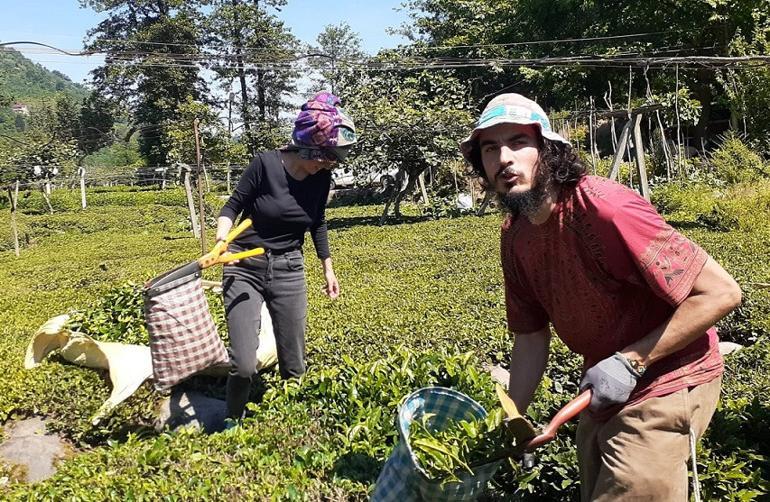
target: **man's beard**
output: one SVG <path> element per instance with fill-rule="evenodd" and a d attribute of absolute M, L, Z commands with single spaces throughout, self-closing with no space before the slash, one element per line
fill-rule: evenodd
<path fill-rule="evenodd" d="M 515 216 L 519 215 L 530 216 L 534 215 L 542 205 L 547 196 L 548 192 L 550 173 L 544 165 L 540 164 L 537 168 L 532 185 L 529 189 L 523 192 L 512 193 L 510 192 L 503 194 L 497 192 L 497 198 L 501 206 L 508 212 Z"/>

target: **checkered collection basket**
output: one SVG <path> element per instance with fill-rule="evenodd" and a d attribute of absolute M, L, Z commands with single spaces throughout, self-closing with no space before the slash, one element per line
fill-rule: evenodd
<path fill-rule="evenodd" d="M 435 414 L 432 424 L 439 429 L 446 427 L 450 421 L 484 419 L 488 414 L 479 403 L 461 392 L 441 387 L 427 387 L 418 390 L 407 396 L 400 407 L 397 422 L 400 440 L 396 448 L 389 458 L 378 478 L 371 501 L 376 502 L 449 501 L 473 501 L 486 489 L 487 483 L 494 475 L 500 465 L 501 461 L 473 467 L 473 474 L 465 472 L 457 474 L 460 481 L 442 483 L 442 480 L 431 480 L 419 464 L 409 442 L 410 424 L 427 413 Z"/>
<path fill-rule="evenodd" d="M 145 319 L 150 336 L 150 346 L 155 387 L 160 390 L 168 389 L 194 374 L 212 366 L 229 363 L 229 357 L 223 342 L 219 337 L 202 287 L 201 276 L 201 265 L 197 262 L 192 262 L 160 276 L 150 281 L 143 290 Z"/>

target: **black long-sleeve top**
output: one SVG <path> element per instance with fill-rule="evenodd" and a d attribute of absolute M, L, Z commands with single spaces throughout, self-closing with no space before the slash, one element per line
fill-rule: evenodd
<path fill-rule="evenodd" d="M 326 204 L 330 188 L 331 171 L 324 169 L 300 181 L 292 177 L 283 166 L 278 150 L 259 153 L 244 172 L 231 196 L 222 209 L 219 216 L 225 216 L 234 221 L 242 214 L 252 219 L 253 227 L 244 231 L 234 242 L 237 247 L 248 249 L 260 246 L 275 252 L 284 252 L 302 248 L 306 231 L 310 231 L 317 255 L 321 260 L 330 257 L 325 212 Z"/>

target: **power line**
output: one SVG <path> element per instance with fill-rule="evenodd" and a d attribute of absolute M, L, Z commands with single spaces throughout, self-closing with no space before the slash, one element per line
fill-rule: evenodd
<path fill-rule="evenodd" d="M 518 42 L 458 45 L 398 47 L 387 51 L 397 51 L 404 50 L 413 51 L 438 50 L 462 48 L 482 48 L 524 46 L 529 45 L 561 44 L 643 38 L 660 35 L 690 33 L 698 30 L 687 30 L 683 31 L 661 31 L 591 37 L 522 41 Z M 110 42 L 120 44 L 159 46 L 187 47 L 200 48 L 200 44 L 173 42 L 160 42 L 133 40 L 109 39 L 98 39 L 94 43 Z M 252 46 L 242 46 L 240 50 L 251 51 L 272 51 L 276 48 Z M 17 43 L 35 43 L 33 42 L 13 42 Z M 238 47 L 232 46 L 234 50 Z M 230 44 L 221 44 L 227 46 Z"/>
<path fill-rule="evenodd" d="M 184 46 L 195 47 L 196 52 L 171 52 L 91 49 L 83 51 L 69 51 L 45 44 L 31 41 L 9 42 L 0 45 L 29 44 L 39 45 L 48 49 L 71 56 L 80 56 L 103 55 L 113 58 L 124 59 L 134 59 L 155 56 L 159 58 L 168 58 L 187 61 L 218 60 L 226 60 L 233 59 L 251 62 L 271 62 L 292 61 L 314 57 L 320 57 L 338 61 L 345 61 L 345 58 L 337 58 L 321 53 L 308 53 L 290 50 L 283 47 L 244 47 L 240 53 L 218 53 L 204 50 L 200 51 L 201 46 L 193 44 L 133 41 L 129 40 L 122 41 L 114 40 L 121 43 Z M 492 44 L 459 45 L 453 46 L 404 47 L 392 50 L 399 51 L 420 52 L 426 50 L 465 48 L 476 48 L 507 47 L 578 42 L 637 38 L 676 32 L 666 32 L 662 31 L 610 36 L 546 40 Z M 271 58 L 250 59 L 248 54 L 264 52 L 270 54 Z M 53 54 L 45 49 L 27 49 L 27 53 Z M 276 54 L 284 54 L 284 57 L 276 58 Z M 373 58 L 367 58 L 359 61 L 367 61 Z M 682 45 L 681 49 L 689 49 Z"/>
<path fill-rule="evenodd" d="M 596 41 L 601 41 L 618 40 L 636 38 L 643 38 L 655 35 L 689 33 L 689 31 L 682 32 L 662 31 L 650 32 L 620 35 L 561 39 L 534 40 L 528 41 L 504 43 L 482 44 L 455 45 L 415 47 L 416 49 L 427 50 L 442 50 L 460 48 L 470 48 L 507 47 L 536 45 L 545 45 L 567 43 L 578 43 Z M 402 50 L 412 50 L 412 47 L 407 47 Z M 403 48 L 398 48 L 397 51 Z"/>
<path fill-rule="evenodd" d="M 368 70 L 392 70 L 453 69 L 492 66 L 553 66 L 618 67 L 641 65 L 649 67 L 676 65 L 687 67 L 725 67 L 745 65 L 767 65 L 767 56 L 760 55 L 742 56 L 695 56 L 663 57 L 658 55 L 664 52 L 700 51 L 714 47 L 689 48 L 684 46 L 675 48 L 655 48 L 645 53 L 637 51 L 623 54 L 552 56 L 533 58 L 462 58 L 458 57 L 420 58 L 403 58 L 397 61 L 379 61 L 374 58 L 348 59 L 343 58 L 335 61 L 336 68 Z M 217 70 L 238 69 L 248 66 L 248 71 L 289 71 L 295 69 L 295 64 L 302 59 L 326 56 L 318 53 L 303 54 L 287 51 L 283 57 L 263 58 L 250 58 L 247 53 L 241 55 L 205 53 L 192 54 L 140 51 L 119 53 L 106 53 L 110 64 L 125 67 L 137 66 L 165 68 L 198 69 L 202 66 Z M 547 43 L 618 39 L 653 35 L 666 32 L 653 32 L 607 37 L 592 37 L 576 39 L 548 40 L 495 45 L 503 46 L 524 45 L 531 43 Z M 36 44 L 72 56 L 92 55 L 96 53 L 87 51 L 75 53 L 37 42 L 4 42 L 0 46 L 16 44 Z M 493 44 L 480 44 L 466 47 L 485 47 Z M 227 60 L 239 57 L 235 62 Z"/>
<path fill-rule="evenodd" d="M 676 65 L 685 68 L 713 68 L 762 67 L 770 64 L 770 56 L 760 55 L 736 56 L 658 56 L 639 54 L 632 56 L 598 55 L 531 58 L 457 59 L 416 60 L 411 62 L 401 61 L 354 63 L 343 61 L 337 61 L 336 69 L 383 71 L 414 70 L 445 70 L 490 67 L 517 67 L 526 66 L 537 67 L 560 66 L 574 66 L 596 68 L 626 68 L 630 66 L 666 67 Z M 111 64 L 117 67 L 128 68 L 132 67 L 223 70 L 241 68 L 237 65 L 227 64 L 211 64 L 206 67 L 195 63 L 132 62 L 120 61 Z M 293 71 L 298 69 L 295 65 L 288 63 L 258 63 L 244 62 L 247 71 Z"/>

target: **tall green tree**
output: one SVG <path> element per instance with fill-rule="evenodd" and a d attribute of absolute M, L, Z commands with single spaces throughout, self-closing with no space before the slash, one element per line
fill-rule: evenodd
<path fill-rule="evenodd" d="M 50 180 L 60 175 L 71 175 L 75 173 L 77 161 L 79 154 L 74 140 L 65 140 L 54 138 L 35 131 L 25 136 L 22 141 L 15 141 L 8 150 L 5 160 L 10 168 L 1 170 L 0 183 L 6 183 L 18 180 L 24 182 L 46 180 Z"/>
<path fill-rule="evenodd" d="M 207 166 L 237 163 L 243 164 L 248 161 L 246 148 L 244 144 L 235 142 L 214 110 L 206 104 L 189 100 L 179 106 L 178 114 L 180 119 L 169 127 L 169 147 L 170 159 L 175 162 L 180 162 L 195 166 L 197 161 L 197 155 L 194 135 L 189 133 L 194 121 L 198 120 L 199 142 L 202 163 Z"/>
<path fill-rule="evenodd" d="M 206 85 L 200 75 L 203 37 L 199 2 L 180 0 L 81 0 L 82 5 L 107 14 L 107 18 L 89 32 L 86 48 L 106 52 L 105 64 L 92 72 L 93 84 L 103 96 L 111 98 L 128 110 L 135 129 L 139 131 L 140 150 L 150 165 L 166 165 L 168 158 L 167 125 L 175 120 L 178 106 L 189 98 L 196 100 L 206 96 Z"/>
<path fill-rule="evenodd" d="M 59 93 L 51 98 L 40 102 L 32 106 L 27 126 L 31 134 L 36 134 L 41 137 L 63 141 L 76 140 L 80 134 L 79 113 L 79 103 L 72 97 L 63 93 Z"/>
<path fill-rule="evenodd" d="M 692 0 L 662 3 L 650 1 L 596 0 L 590 2 L 522 0 L 409 0 L 402 5 L 410 12 L 411 22 L 400 30 L 414 41 L 412 49 L 420 55 L 467 58 L 496 59 L 542 58 L 556 56 L 637 54 L 648 55 L 726 55 L 731 42 L 736 36 L 754 34 L 758 27 L 766 27 L 770 4 L 767 0 Z M 608 81 L 615 90 L 615 103 L 625 104 L 629 73 L 628 68 L 580 66 L 532 66 L 528 68 L 500 65 L 490 62 L 487 66 L 461 69 L 456 74 L 469 84 L 474 101 L 480 106 L 494 93 L 509 90 L 527 93 L 549 107 L 565 109 L 584 108 L 590 96 L 602 96 L 609 88 Z M 676 86 L 689 90 L 701 104 L 701 112 L 693 136 L 704 137 L 713 107 L 724 92 L 712 68 L 682 69 L 677 82 L 673 66 L 664 70 L 650 70 L 645 76 L 643 67 L 634 66 L 631 84 L 633 96 L 642 98 L 646 95 L 648 81 L 654 93 L 665 94 L 674 91 Z M 645 36 L 605 39 L 639 33 Z M 572 40 L 557 43 L 550 40 Z"/>
<path fill-rule="evenodd" d="M 396 217 L 400 217 L 400 202 L 415 190 L 419 176 L 430 168 L 436 168 L 459 158 L 457 139 L 466 133 L 473 119 L 468 109 L 466 88 L 458 80 L 445 72 L 423 71 L 417 73 L 373 71 L 360 75 L 345 104 L 356 123 L 359 140 L 349 165 L 357 174 L 369 170 L 386 171 L 395 167 L 399 169 L 397 189 L 392 192 L 383 212 L 382 221 L 386 218 L 392 205 Z M 383 53 L 378 56 L 381 61 L 390 58 L 393 54 Z"/>
<path fill-rule="evenodd" d="M 83 102 L 79 111 L 79 126 L 78 147 L 86 156 L 102 148 L 111 145 L 115 138 L 113 131 L 118 111 L 113 101 L 94 90 Z"/>
<path fill-rule="evenodd" d="M 235 106 L 243 128 L 243 138 L 253 155 L 260 149 L 275 147 L 286 139 L 271 133 L 279 128 L 281 112 L 293 109 L 288 100 L 289 96 L 296 91 L 295 80 L 298 76 L 294 63 L 296 59 L 299 43 L 282 21 L 278 19 L 274 12 L 285 4 L 287 0 L 213 0 L 211 11 L 207 18 L 208 36 L 207 44 L 216 60 L 211 67 L 221 88 L 230 94 L 229 106 Z M 235 84 L 237 92 L 230 91 Z"/>
<path fill-rule="evenodd" d="M 329 90 L 333 93 L 343 96 L 348 94 L 345 84 L 349 84 L 355 73 L 351 64 L 364 57 L 364 53 L 361 47 L 361 37 L 347 23 L 343 22 L 337 25 L 326 25 L 316 40 L 317 45 L 309 48 L 312 55 L 308 61 L 309 66 L 320 73 L 320 79 L 314 87 L 314 91 Z"/>

